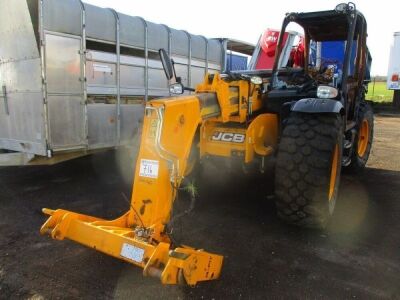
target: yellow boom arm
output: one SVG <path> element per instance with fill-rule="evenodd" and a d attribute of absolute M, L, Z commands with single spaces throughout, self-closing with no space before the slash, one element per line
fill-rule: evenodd
<path fill-rule="evenodd" d="M 207 101 L 216 101 L 216 96 L 211 94 L 200 99 L 196 96 L 190 96 L 152 101 L 146 106 L 141 144 L 137 162 L 130 210 L 125 214 L 116 220 L 108 221 L 60 209 L 56 210 L 44 209 L 43 211 L 50 216 L 40 230 L 41 234 L 49 233 L 52 238 L 60 240 L 67 238 L 144 268 L 144 275 L 158 276 L 164 284 L 176 284 L 184 278 L 188 284 L 193 285 L 200 281 L 219 278 L 223 257 L 187 247 L 181 247 L 174 249 L 170 249 L 170 240 L 165 231 L 165 225 L 169 222 L 171 209 L 180 183 L 183 177 L 193 138 L 202 118 L 208 115 L 213 111 L 209 106 L 201 108 L 199 103 Z"/>
<path fill-rule="evenodd" d="M 261 109 L 261 101 L 257 89 L 246 81 L 235 81 L 227 83 L 216 74 L 205 77 L 203 84 L 198 85 L 195 95 L 184 96 L 150 101 L 146 104 L 141 143 L 136 168 L 130 210 L 118 219 L 109 221 L 60 209 L 56 210 L 43 209 L 44 214 L 51 215 L 40 230 L 41 234 L 50 234 L 52 238 L 60 240 L 66 238 L 144 268 L 144 275 L 157 276 L 166 284 L 173 284 L 184 281 L 193 286 L 200 281 L 216 279 L 220 274 L 223 257 L 200 250 L 187 247 L 171 248 L 171 242 L 166 230 L 166 226 L 170 220 L 173 203 L 179 186 L 183 178 L 195 134 L 198 129 L 201 133 L 200 146 L 200 156 L 207 154 L 222 156 L 230 156 L 233 152 L 244 153 L 244 162 L 250 162 L 255 154 L 265 156 L 272 153 L 272 147 L 276 144 L 277 126 L 276 116 L 265 114 L 258 114 L 251 122 L 250 126 L 246 127 L 247 117 L 252 110 Z M 225 137 L 239 137 L 240 143 L 220 143 L 212 138 L 221 124 L 234 121 L 242 126 L 231 130 L 221 127 Z"/>

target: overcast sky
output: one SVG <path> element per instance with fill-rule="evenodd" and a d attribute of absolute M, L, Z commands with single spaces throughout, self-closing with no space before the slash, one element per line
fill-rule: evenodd
<path fill-rule="evenodd" d="M 326 0 L 299 0 L 257 1 L 207 0 L 188 1 L 180 0 L 159 1 L 93 0 L 84 0 L 84 2 L 103 7 L 109 7 L 126 14 L 134 16 L 140 16 L 149 21 L 165 24 L 176 29 L 183 29 L 195 34 L 203 35 L 209 38 L 216 37 L 227 37 L 255 43 L 265 28 L 280 28 L 285 12 L 302 12 L 333 9 L 340 1 Z M 381 1 L 362 0 L 356 2 L 357 8 L 365 15 L 368 25 L 368 43 L 373 60 L 372 75 L 386 75 L 387 71 L 390 47 L 393 40 L 393 33 L 400 30 L 400 1 L 379 0 Z"/>

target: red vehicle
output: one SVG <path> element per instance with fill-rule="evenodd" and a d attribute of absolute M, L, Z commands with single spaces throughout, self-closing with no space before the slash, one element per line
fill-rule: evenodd
<path fill-rule="evenodd" d="M 274 62 L 277 45 L 280 31 L 273 29 L 266 29 L 260 38 L 252 57 L 248 68 L 252 70 L 265 69 L 272 69 Z M 290 66 L 295 67 L 304 65 L 304 43 L 303 36 L 297 32 L 293 31 L 288 31 L 284 33 L 283 41 L 284 49 L 283 49 L 281 58 L 279 64 L 280 67 Z"/>

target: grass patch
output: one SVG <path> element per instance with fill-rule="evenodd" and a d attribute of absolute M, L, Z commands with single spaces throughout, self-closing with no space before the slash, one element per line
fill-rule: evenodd
<path fill-rule="evenodd" d="M 369 100 L 376 102 L 392 102 L 393 96 L 393 90 L 388 90 L 386 87 L 386 82 L 370 82 L 368 88 L 368 94 L 366 95 L 366 99 Z"/>

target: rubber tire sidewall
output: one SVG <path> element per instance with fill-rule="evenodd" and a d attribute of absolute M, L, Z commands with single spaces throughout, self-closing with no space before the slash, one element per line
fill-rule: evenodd
<path fill-rule="evenodd" d="M 279 217 L 287 223 L 303 227 L 316 228 L 320 229 L 326 227 L 334 211 L 339 189 L 343 144 L 343 121 L 341 116 L 336 114 L 321 114 L 291 113 L 283 130 L 278 150 L 275 174 L 275 201 Z M 340 145 L 334 192 L 331 200 L 329 202 L 329 189 L 333 157 L 336 144 Z"/>

